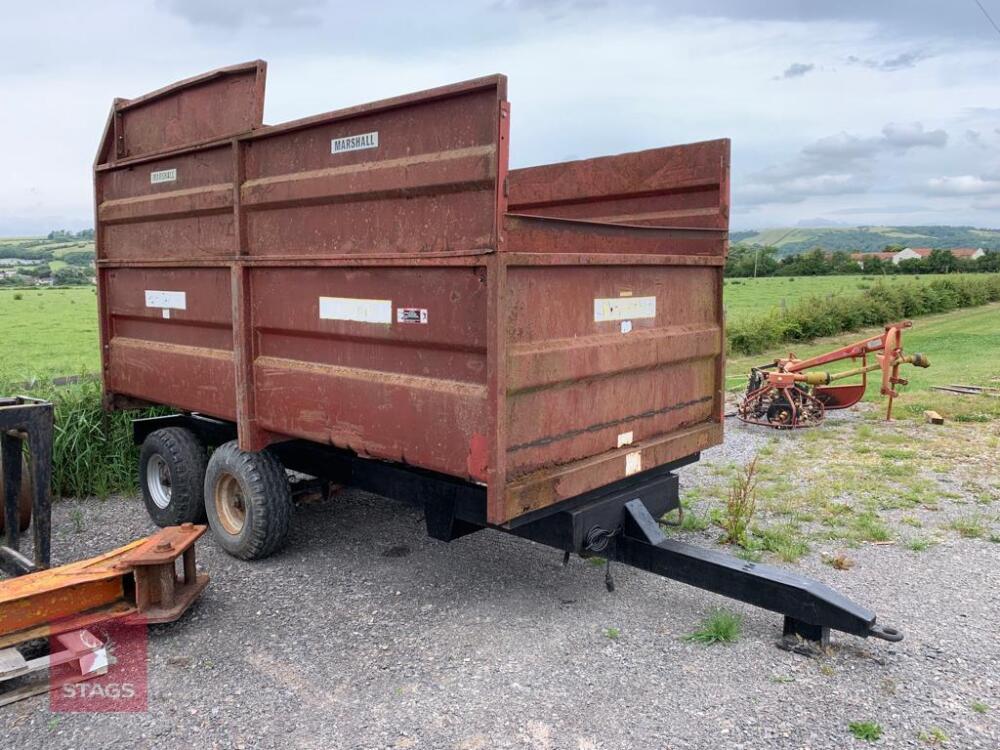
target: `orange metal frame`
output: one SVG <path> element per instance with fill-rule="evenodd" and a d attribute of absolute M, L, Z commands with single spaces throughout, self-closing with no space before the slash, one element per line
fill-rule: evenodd
<path fill-rule="evenodd" d="M 34 638 L 42 638 L 86 627 L 95 623 L 112 620 L 141 623 L 162 623 L 177 620 L 207 585 L 210 577 L 197 573 L 194 543 L 208 528 L 202 525 L 185 524 L 178 527 L 164 528 L 153 535 L 96 557 L 0 582 L 0 649 Z M 176 561 L 182 560 L 182 569 L 178 575 Z"/>

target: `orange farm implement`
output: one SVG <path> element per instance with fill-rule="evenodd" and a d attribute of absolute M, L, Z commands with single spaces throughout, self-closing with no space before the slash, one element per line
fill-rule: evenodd
<path fill-rule="evenodd" d="M 899 377 L 899 367 L 905 363 L 925 368 L 929 366 L 928 358 L 920 353 L 905 355 L 902 348 L 902 331 L 912 326 L 910 320 L 885 326 L 881 334 L 808 359 L 800 359 L 790 352 L 788 357 L 751 370 L 745 397 L 737 407 L 737 417 L 744 422 L 784 429 L 816 426 L 824 420 L 826 410 L 847 408 L 859 402 L 866 391 L 869 373 L 879 371 L 881 375 L 880 393 L 888 397 L 886 420 L 891 419 L 893 399 L 899 395 L 894 386 L 907 384 L 907 380 Z M 847 370 L 835 373 L 815 369 L 847 358 L 860 365 Z M 835 382 L 857 376 L 862 380 L 858 383 L 830 385 Z"/>
<path fill-rule="evenodd" d="M 0 686 L 15 685 L 13 689 L 0 692 L 0 706 L 58 687 L 50 669 L 64 664 L 74 668 L 59 683 L 82 681 L 108 672 L 106 647 L 86 629 L 110 621 L 134 625 L 169 622 L 178 619 L 207 585 L 209 576 L 197 572 L 194 545 L 207 527 L 190 523 L 162 529 L 150 536 L 90 559 L 50 568 L 51 508 L 49 499 L 53 418 L 51 402 L 17 397 L 0 399 L 0 498 L 3 507 L 0 516 L 0 569 L 14 577 L 0 581 Z M 49 639 L 50 654 L 28 659 L 22 650 L 40 639 Z M 20 553 L 20 534 L 30 526 L 32 530 L 32 557 Z M 25 678 L 48 671 L 51 677 L 20 686 Z"/>

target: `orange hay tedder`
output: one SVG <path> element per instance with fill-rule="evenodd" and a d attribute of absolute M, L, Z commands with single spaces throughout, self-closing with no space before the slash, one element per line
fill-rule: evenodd
<path fill-rule="evenodd" d="M 881 370 L 881 394 L 889 397 L 886 419 L 891 420 L 893 398 L 899 395 L 894 387 L 907 384 L 907 380 L 899 377 L 899 368 L 903 363 L 925 368 L 929 366 L 928 358 L 923 354 L 903 355 L 902 332 L 913 325 L 909 320 L 885 326 L 884 333 L 803 361 L 790 352 L 789 357 L 751 370 L 745 397 L 736 409 L 740 421 L 783 429 L 816 426 L 824 420 L 826 410 L 847 408 L 859 402 L 866 392 L 868 372 Z M 860 366 L 838 373 L 812 370 L 843 359 L 861 360 Z M 830 383 L 860 375 L 862 382 L 843 385 L 832 385 Z M 869 356 L 876 360 L 869 365 Z"/>

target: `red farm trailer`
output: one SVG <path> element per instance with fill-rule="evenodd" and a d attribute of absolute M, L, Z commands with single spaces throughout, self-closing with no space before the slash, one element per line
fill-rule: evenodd
<path fill-rule="evenodd" d="M 150 514 L 161 526 L 208 519 L 219 544 L 246 560 L 275 552 L 287 533 L 293 506 L 285 469 L 423 504 L 430 535 L 446 541 L 488 526 L 583 555 L 597 554 L 785 613 L 786 631 L 819 640 L 832 628 L 897 640 L 898 632 L 876 625 L 874 614 L 813 581 L 664 538 L 656 519 L 678 506 L 677 469 L 722 440 L 724 343 L 721 276 L 728 242 L 729 141 L 721 140 L 509 171 L 509 109 L 505 76 L 491 76 L 271 126 L 262 125 L 265 63 L 258 61 L 209 72 L 132 100 L 114 100 L 95 163 L 96 236 L 103 375 L 108 408 L 167 405 L 177 414 L 135 421 L 143 495 Z"/>

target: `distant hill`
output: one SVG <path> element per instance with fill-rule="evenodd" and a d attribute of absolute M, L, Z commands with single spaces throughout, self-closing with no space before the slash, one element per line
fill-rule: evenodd
<path fill-rule="evenodd" d="M 937 225 L 933 226 L 884 226 L 801 228 L 780 228 L 757 231 L 730 232 L 731 243 L 769 245 L 778 247 L 782 255 L 798 254 L 818 246 L 829 251 L 842 250 L 856 252 L 881 251 L 886 245 L 897 244 L 913 247 L 945 248 L 962 247 L 982 247 L 988 249 L 1000 249 L 1000 230 L 982 229 L 967 227 Z"/>

